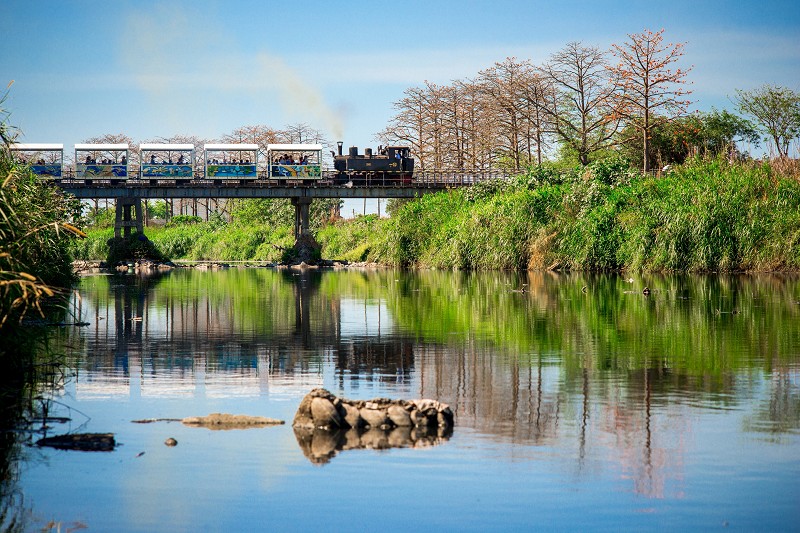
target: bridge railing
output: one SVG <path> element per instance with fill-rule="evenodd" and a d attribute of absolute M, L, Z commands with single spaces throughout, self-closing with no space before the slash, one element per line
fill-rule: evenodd
<path fill-rule="evenodd" d="M 192 168 L 187 165 L 152 165 L 147 163 L 142 165 L 141 172 L 138 165 L 131 165 L 126 175 L 91 175 L 85 172 L 76 174 L 74 168 L 64 168 L 57 181 L 68 183 L 74 180 L 81 182 L 88 178 L 93 186 L 98 186 L 125 183 L 133 187 L 145 185 L 157 185 L 172 186 L 177 182 L 181 187 L 206 186 L 212 182 L 217 186 L 234 186 L 251 185 L 257 187 L 309 187 L 330 186 L 391 188 L 403 187 L 442 188 L 465 186 L 493 180 L 506 179 L 511 175 L 509 171 L 497 170 L 434 170 L 414 171 L 412 176 L 406 175 L 400 178 L 391 175 L 355 176 L 348 182 L 336 178 L 337 173 L 333 170 L 316 167 L 317 177 L 272 175 L 266 170 L 251 171 L 248 176 L 206 176 L 203 168 Z M 86 165 L 79 164 L 79 171 Z"/>
<path fill-rule="evenodd" d="M 472 185 L 476 183 L 500 179 L 506 179 L 510 176 L 509 172 L 501 170 L 427 170 L 423 171 L 415 171 L 413 175 L 413 183 L 422 185 L 433 186 L 463 186 Z"/>

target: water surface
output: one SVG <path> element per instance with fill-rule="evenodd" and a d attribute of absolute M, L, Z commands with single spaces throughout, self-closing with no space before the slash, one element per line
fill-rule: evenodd
<path fill-rule="evenodd" d="M 6 512 L 22 517 L 27 529 L 88 527 L 93 531 L 420 530 L 718 530 L 797 530 L 800 513 L 800 279 L 788 277 L 682 277 L 515 273 L 304 271 L 249 269 L 204 272 L 182 269 L 158 277 L 98 276 L 84 278 L 72 300 L 76 314 L 90 326 L 66 330 L 60 339 L 68 353 L 68 367 L 58 389 L 45 395 L 51 413 L 72 419 L 52 432 L 113 432 L 121 446 L 109 453 L 70 452 L 27 446 Z M 290 425 L 302 396 L 317 386 L 351 399 L 430 397 L 450 404 L 457 416 L 454 434 L 425 447 L 342 450 L 324 461 L 308 460 Z M 135 424 L 131 420 L 205 415 L 216 411 L 285 419 L 285 426 L 214 432 L 170 422 Z M 163 445 L 168 436 L 178 440 L 176 448 Z"/>

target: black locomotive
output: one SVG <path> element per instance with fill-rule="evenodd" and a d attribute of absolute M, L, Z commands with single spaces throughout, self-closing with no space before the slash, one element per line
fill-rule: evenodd
<path fill-rule="evenodd" d="M 411 184 L 414 167 L 414 160 L 410 155 L 410 151 L 408 147 L 395 146 L 379 147 L 376 154 L 370 148 L 366 148 L 363 155 L 359 155 L 357 147 L 350 147 L 348 154 L 342 155 L 342 142 L 338 142 L 338 155 L 334 155 L 334 167 L 335 171 L 334 180 L 335 184 L 384 185 L 388 184 L 395 185 Z"/>

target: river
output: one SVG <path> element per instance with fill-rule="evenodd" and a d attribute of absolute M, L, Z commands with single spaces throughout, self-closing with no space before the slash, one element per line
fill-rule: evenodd
<path fill-rule="evenodd" d="M 800 278 L 783 276 L 691 276 L 371 271 L 332 271 L 245 268 L 217 271 L 177 270 L 153 277 L 91 275 L 82 279 L 71 300 L 73 315 L 89 326 L 64 328 L 54 342 L 67 356 L 62 378 L 40 400 L 49 413 L 69 420 L 50 423 L 46 433 L 113 432 L 118 446 L 112 452 L 80 452 L 25 445 L 14 478 L 7 479 L 1 523 L 13 519 L 25 530 L 156 531 L 343 531 L 716 530 L 796 531 L 800 522 Z M 456 415 L 454 431 L 421 440 L 368 440 L 351 449 L 301 447 L 290 424 L 302 397 L 316 386 L 348 399 L 429 398 L 448 403 Z M 226 431 L 192 427 L 173 421 L 133 423 L 141 419 L 177 419 L 219 412 L 285 419 L 286 425 Z"/>

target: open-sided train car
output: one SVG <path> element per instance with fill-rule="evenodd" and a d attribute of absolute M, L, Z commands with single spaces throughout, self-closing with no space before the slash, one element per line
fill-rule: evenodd
<path fill-rule="evenodd" d="M 12 143 L 9 147 L 15 159 L 23 163 L 28 164 L 32 172 L 43 177 L 61 178 L 63 167 L 63 144 L 43 143 Z"/>
<path fill-rule="evenodd" d="M 210 143 L 203 146 L 201 161 L 193 144 L 143 143 L 138 148 L 138 166 L 129 167 L 129 145 L 124 143 L 116 144 L 78 144 L 74 146 L 75 159 L 74 172 L 64 168 L 63 144 L 12 143 L 11 148 L 16 158 L 26 163 L 37 174 L 58 179 L 72 177 L 87 182 L 113 182 L 128 179 L 137 179 L 155 185 L 161 182 L 185 184 L 195 179 L 244 183 L 259 180 L 286 185 L 333 184 L 349 186 L 394 186 L 411 184 L 413 178 L 414 160 L 408 147 L 396 146 L 379 147 L 375 154 L 369 147 L 360 155 L 357 147 L 350 147 L 347 154 L 342 154 L 342 142 L 338 142 L 338 154 L 332 152 L 334 167 L 333 171 L 323 169 L 322 144 L 269 144 L 265 153 L 260 153 L 258 144 L 230 144 Z"/>
<path fill-rule="evenodd" d="M 259 148 L 258 144 L 205 144 L 204 149 L 204 174 L 207 179 L 218 180 L 230 179 L 249 180 L 257 178 L 257 161 Z"/>
<path fill-rule="evenodd" d="M 338 184 L 359 185 L 403 185 L 410 184 L 413 178 L 414 160 L 410 155 L 410 151 L 408 147 L 395 146 L 379 147 L 377 153 L 373 153 L 372 148 L 366 148 L 363 155 L 358 154 L 358 147 L 350 147 L 347 154 L 342 154 L 342 142 L 337 142 L 338 154 L 334 156 L 334 183 Z"/>
<path fill-rule="evenodd" d="M 268 144 L 266 156 L 267 162 L 267 179 L 282 182 L 297 180 L 304 182 L 321 180 L 322 176 L 321 156 L 322 150 L 322 144 Z"/>
<path fill-rule="evenodd" d="M 125 180 L 128 176 L 129 145 L 125 143 L 117 144 L 78 144 L 74 145 L 75 153 L 75 178 L 89 182 L 93 180 Z"/>
<path fill-rule="evenodd" d="M 140 170 L 139 175 L 141 180 L 149 180 L 152 184 L 162 180 L 175 180 L 176 184 L 185 183 L 192 179 L 194 175 L 194 144 L 147 143 L 139 145 L 140 153 Z"/>

